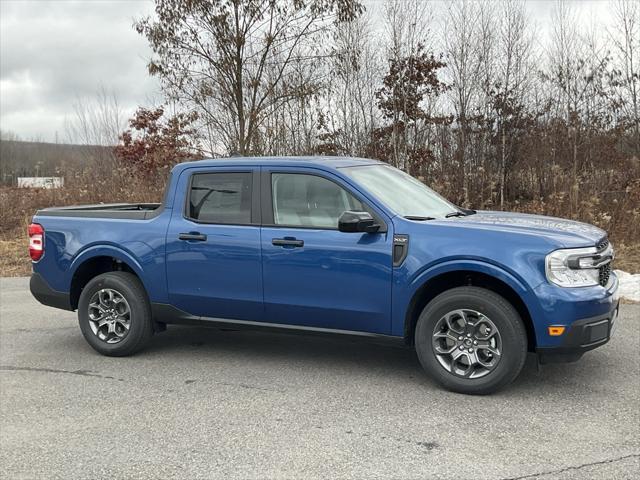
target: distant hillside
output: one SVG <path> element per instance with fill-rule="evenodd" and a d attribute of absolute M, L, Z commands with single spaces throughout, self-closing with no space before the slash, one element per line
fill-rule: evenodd
<path fill-rule="evenodd" d="M 16 184 L 16 177 L 29 176 L 64 176 L 65 172 L 81 170 L 95 162 L 110 157 L 112 149 L 111 147 L 29 142 L 10 140 L 0 140 L 0 183 L 7 185 Z"/>

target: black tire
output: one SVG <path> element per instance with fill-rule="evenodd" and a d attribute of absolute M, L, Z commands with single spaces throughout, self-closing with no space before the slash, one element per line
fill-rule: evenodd
<path fill-rule="evenodd" d="M 85 339 L 94 350 L 106 356 L 126 356 L 134 354 L 146 346 L 153 334 L 153 325 L 150 304 L 144 287 L 136 276 L 127 272 L 110 272 L 97 276 L 89 281 L 81 293 L 78 306 L 78 316 L 80 328 Z M 126 301 L 130 310 L 130 326 L 127 335 L 116 343 L 108 343 L 97 336 L 92 329 L 89 314 L 89 303 L 96 293 L 104 289 L 110 289 L 120 294 Z"/>
<path fill-rule="evenodd" d="M 510 383 L 518 376 L 525 362 L 527 353 L 527 337 L 525 328 L 519 314 L 509 302 L 499 295 L 486 289 L 470 286 L 453 288 L 437 296 L 424 308 L 417 322 L 415 333 L 415 347 L 420 362 L 426 372 L 436 381 L 448 390 L 460 393 L 481 395 L 493 393 Z M 497 328 L 501 337 L 502 345 L 501 357 L 493 369 L 480 378 L 464 378 L 448 371 L 438 360 L 432 340 L 436 327 L 442 317 L 456 309 L 465 309 L 474 310 L 487 316 Z"/>

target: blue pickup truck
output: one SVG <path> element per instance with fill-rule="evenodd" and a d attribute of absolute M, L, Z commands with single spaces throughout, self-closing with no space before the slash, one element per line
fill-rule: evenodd
<path fill-rule="evenodd" d="M 408 174 L 378 161 L 355 158 L 238 158 L 195 161 L 179 164 L 173 169 L 161 204 L 117 204 L 40 209 L 29 228 L 33 273 L 30 284 L 32 295 L 45 305 L 78 312 L 80 330 L 89 344 L 102 355 L 127 356 L 145 347 L 154 333 L 165 330 L 167 324 L 201 324 L 284 329 L 393 338 L 414 347 L 425 371 L 447 389 L 468 394 L 490 394 L 517 378 L 529 351 L 537 354 L 541 363 L 577 360 L 585 352 L 609 341 L 618 312 L 617 278 L 610 267 L 614 254 L 605 232 L 591 225 L 549 217 L 512 213 L 470 210 L 457 207 Z"/>

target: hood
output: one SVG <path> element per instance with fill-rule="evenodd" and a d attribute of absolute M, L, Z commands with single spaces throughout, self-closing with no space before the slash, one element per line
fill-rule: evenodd
<path fill-rule="evenodd" d="M 491 211 L 479 211 L 475 214 L 464 217 L 456 217 L 447 219 L 462 226 L 514 233 L 519 233 L 543 237 L 558 248 L 567 247 L 582 247 L 595 245 L 607 235 L 605 231 L 592 225 L 580 222 L 558 218 L 538 215 Z"/>

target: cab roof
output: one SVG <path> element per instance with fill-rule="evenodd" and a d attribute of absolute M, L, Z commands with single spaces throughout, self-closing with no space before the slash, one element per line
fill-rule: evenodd
<path fill-rule="evenodd" d="M 198 167 L 214 167 L 218 166 L 222 167 L 237 166 L 306 166 L 333 169 L 352 166 L 361 166 L 366 165 L 381 164 L 382 162 L 376 160 L 353 157 L 323 156 L 285 156 L 279 157 L 236 157 L 198 160 L 180 163 L 174 167 L 174 172 L 181 171 L 187 168 Z"/>

